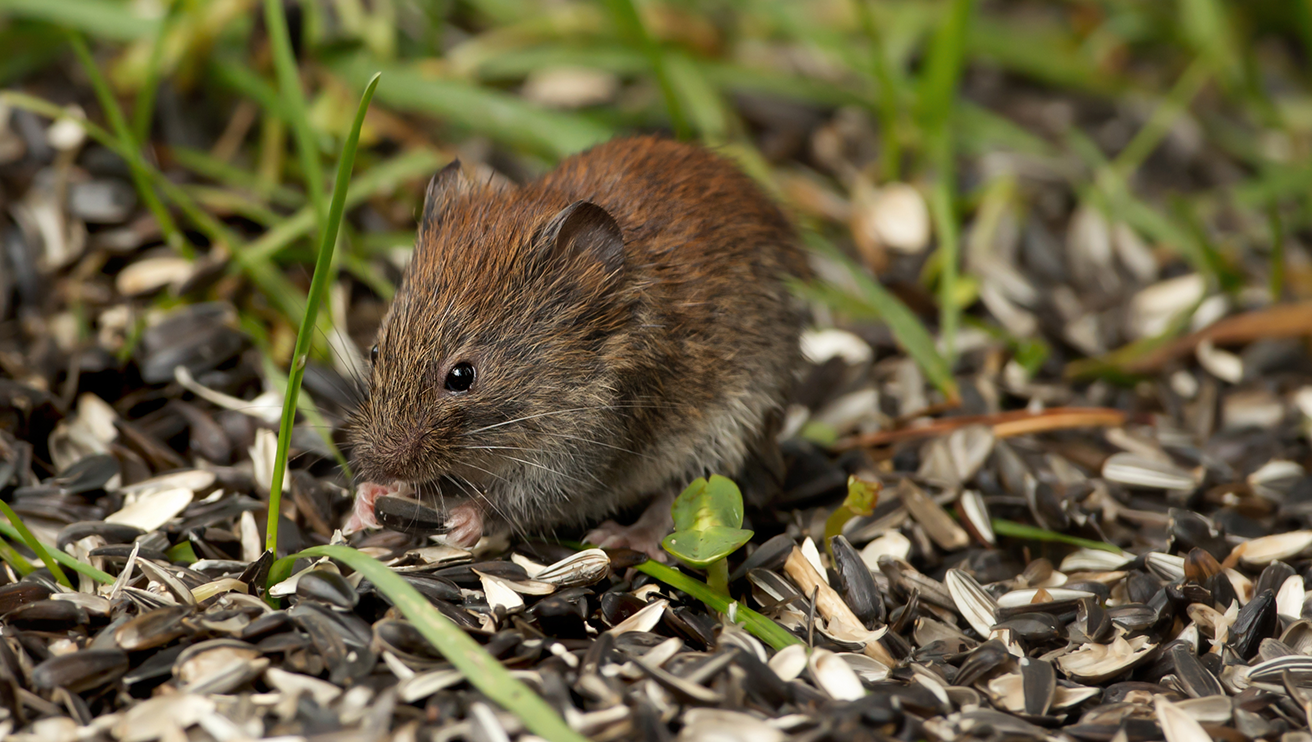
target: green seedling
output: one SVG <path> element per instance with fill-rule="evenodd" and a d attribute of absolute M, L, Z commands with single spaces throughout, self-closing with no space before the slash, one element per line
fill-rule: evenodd
<path fill-rule="evenodd" d="M 712 475 L 709 480 L 702 478 L 695 479 L 676 499 L 671 509 L 675 530 L 663 540 L 662 545 L 670 554 L 689 566 L 707 571 L 707 583 L 714 591 L 728 595 L 728 570 L 726 557 L 747 543 L 753 535 L 752 531 L 741 528 L 744 510 L 741 492 L 734 482 L 722 476 Z"/>
<path fill-rule="evenodd" d="M 855 476 L 848 476 L 848 492 L 842 504 L 826 520 L 824 535 L 826 547 L 832 556 L 831 541 L 833 537 L 841 534 L 845 524 L 854 517 L 871 515 L 878 501 L 882 485 L 878 482 L 872 482 L 859 479 Z"/>

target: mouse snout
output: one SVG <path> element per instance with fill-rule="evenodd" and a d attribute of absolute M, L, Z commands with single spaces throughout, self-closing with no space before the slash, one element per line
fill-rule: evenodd
<path fill-rule="evenodd" d="M 428 445 L 431 431 L 415 428 L 380 432 L 372 444 L 361 448 L 358 453 L 363 473 L 374 481 L 414 481 L 426 475 L 431 467 L 431 452 Z"/>

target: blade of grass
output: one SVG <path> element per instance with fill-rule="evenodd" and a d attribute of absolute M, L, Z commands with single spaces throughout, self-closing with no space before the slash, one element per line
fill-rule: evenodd
<path fill-rule="evenodd" d="M 818 289 L 794 284 L 795 288 L 808 296 L 824 301 L 835 298 L 843 302 L 841 309 L 865 317 L 881 319 L 887 324 L 900 345 L 918 364 L 929 379 L 950 403 L 960 399 L 958 387 L 951 373 L 951 366 L 938 351 L 930 334 L 906 305 L 877 282 L 870 278 L 862 268 L 836 248 L 814 232 L 807 232 L 805 236 L 810 248 L 833 261 L 847 272 L 858 294 L 852 294 L 832 286 Z"/>
<path fill-rule="evenodd" d="M 204 152 L 186 147 L 174 146 L 167 150 L 173 161 L 196 174 L 218 182 L 231 188 L 247 191 L 277 206 L 296 208 L 305 204 L 305 197 L 293 188 L 283 185 L 268 186 L 252 173 L 244 169 L 221 161 Z"/>
<path fill-rule="evenodd" d="M 667 55 L 667 68 L 674 96 L 685 105 L 703 143 L 709 146 L 722 146 L 730 140 L 730 113 L 726 108 L 718 90 L 706 79 L 701 70 L 688 55 L 676 52 Z M 685 139 L 689 136 L 680 135 Z"/>
<path fill-rule="evenodd" d="M 553 708 L 512 675 L 503 665 L 472 638 L 443 615 L 411 585 L 380 561 L 342 544 L 312 547 L 277 561 L 270 570 L 270 586 L 288 577 L 295 559 L 325 556 L 342 562 L 368 579 L 463 676 L 472 686 L 522 721 L 528 730 L 546 740 L 565 742 L 584 742 L 586 738 L 571 729 Z"/>
<path fill-rule="evenodd" d="M 929 158 L 935 170 L 935 183 L 930 195 L 930 208 L 938 239 L 940 332 L 947 360 L 950 364 L 956 356 L 956 332 L 960 322 L 961 308 L 958 300 L 959 250 L 954 202 L 955 180 L 955 150 L 950 123 L 964 59 L 967 29 L 973 8 L 973 0 L 952 0 L 949 11 L 937 30 L 932 41 L 920 92 L 920 112 L 928 143 Z"/>
<path fill-rule="evenodd" d="M 21 576 L 26 576 L 37 569 L 6 540 L 0 538 L 0 558 L 12 567 L 17 574 Z"/>
<path fill-rule="evenodd" d="M 275 69 L 278 78 L 281 97 L 286 106 L 306 182 L 306 191 L 316 218 L 316 224 L 324 225 L 326 216 L 323 189 L 323 172 L 318 149 L 309 121 L 305 96 L 280 0 L 264 0 L 265 17 Z"/>
<path fill-rule="evenodd" d="M 63 35 L 58 29 L 42 24 L 23 21 L 9 24 L 7 28 L 0 29 L 0 48 L 7 50 L 0 58 L 0 88 L 16 84 L 22 79 L 51 64 L 60 55 L 64 40 Z"/>
<path fill-rule="evenodd" d="M 872 0 L 854 0 L 862 30 L 870 46 L 870 65 L 873 79 L 877 84 L 874 109 L 880 121 L 882 150 L 880 154 L 882 174 L 886 182 L 899 180 L 901 165 L 901 152 L 898 91 L 889 68 L 887 52 L 870 6 Z"/>
<path fill-rule="evenodd" d="M 660 89 L 673 130 L 680 140 L 688 140 L 692 134 L 679 97 L 676 93 L 665 53 L 645 27 L 632 0 L 606 0 L 611 16 L 622 37 L 642 50 Z"/>
<path fill-rule="evenodd" d="M 1110 97 L 1124 90 L 1128 85 L 1121 75 L 1107 72 L 1104 66 L 1082 49 L 1080 40 L 1053 22 L 992 18 L 982 13 L 969 25 L 967 38 L 972 59 L 981 58 L 1018 75 L 1049 84 L 1058 89 L 1067 88 Z M 1042 18 L 1041 14 L 1032 14 L 1031 18 Z"/>
<path fill-rule="evenodd" d="M 67 553 L 46 545 L 47 552 L 55 561 L 72 570 L 85 575 L 102 584 L 111 584 L 115 581 L 114 577 L 88 564 L 81 562 Z M 9 523 L 0 522 L 0 533 L 12 540 L 23 540 L 19 530 Z"/>
<path fill-rule="evenodd" d="M 400 183 L 433 172 L 443 163 L 443 158 L 435 152 L 419 150 L 402 154 L 391 160 L 375 166 L 350 184 L 345 207 L 351 208 L 378 194 L 395 187 Z M 314 225 L 314 213 L 305 207 L 284 220 L 251 243 L 237 258 L 241 260 L 272 259 L 281 250 L 296 240 L 309 234 Z"/>
<path fill-rule="evenodd" d="M 291 435 L 297 408 L 297 400 L 314 331 L 318 310 L 328 284 L 330 265 L 345 206 L 346 195 L 362 125 L 370 102 L 382 73 L 375 73 L 365 88 L 351 129 L 342 149 L 327 222 L 323 226 L 321 244 L 312 279 L 304 319 L 301 324 L 290 368 L 270 491 L 266 545 L 267 550 L 276 556 L 281 493 Z"/>
<path fill-rule="evenodd" d="M 73 29 L 90 34 L 94 37 L 117 41 L 133 41 L 155 33 L 159 21 L 133 11 L 134 5 L 127 3 L 106 2 L 102 0 L 60 0 L 56 3 L 49 0 L 0 0 L 0 16 L 21 17 L 44 21 L 65 29 Z"/>
<path fill-rule="evenodd" d="M 511 94 L 489 90 L 457 80 L 431 78 L 405 65 L 380 65 L 360 54 L 331 65 L 332 69 L 356 85 L 361 85 L 372 70 L 381 68 L 386 81 L 377 89 L 380 101 L 394 108 L 430 115 L 473 130 L 505 144 L 552 158 L 561 158 L 611 138 L 614 133 L 611 128 L 583 116 L 560 113 L 534 106 Z"/>
<path fill-rule="evenodd" d="M 956 335 L 962 312 L 958 283 L 960 278 L 960 249 L 953 200 L 953 180 L 943 171 L 953 169 L 946 165 L 941 168 L 931 191 L 930 208 L 935 230 L 938 236 L 939 266 L 940 270 L 938 295 L 940 315 L 940 334 L 943 344 L 946 363 L 951 364 L 956 357 Z M 950 149 L 950 145 L 942 144 L 941 148 Z M 947 139 L 950 135 L 943 133 L 942 138 Z M 950 154 L 942 159 L 950 160 Z"/>
<path fill-rule="evenodd" d="M 277 89 L 241 61 L 220 55 L 209 64 L 208 71 L 218 83 L 238 94 L 253 100 L 267 113 L 272 115 L 285 123 L 289 123 L 292 115 L 286 102 L 280 96 Z"/>
<path fill-rule="evenodd" d="M 147 64 L 145 76 L 134 106 L 132 131 L 136 142 L 148 143 L 158 87 L 160 83 L 165 41 L 175 18 L 183 6 L 182 1 L 169 4 L 164 17 L 158 25 L 155 31 Z"/>
<path fill-rule="evenodd" d="M 1200 57 L 1193 62 L 1131 140 L 1112 162 L 1112 167 L 1122 184 L 1131 176 L 1160 143 L 1180 116 L 1186 113 L 1190 104 L 1211 77 L 1212 71 L 1206 60 Z"/>
<path fill-rule="evenodd" d="M 19 537 L 47 567 L 59 584 L 72 589 L 72 585 L 63 571 L 47 549 L 35 536 L 8 503 L 0 499 L 0 513 L 6 518 L 16 531 Z"/>
<path fill-rule="evenodd" d="M 649 560 L 633 567 L 637 571 L 646 574 L 705 603 L 711 609 L 722 614 L 728 614 L 734 603 L 733 618 L 748 631 L 777 650 L 803 642 L 772 620 L 717 592 L 704 583 L 666 565 Z"/>
<path fill-rule="evenodd" d="M 85 41 L 77 31 L 68 31 L 68 38 L 94 89 L 99 102 L 122 151 L 127 153 L 126 159 L 134 183 L 141 198 L 158 222 L 167 244 L 181 255 L 189 260 L 195 258 L 195 252 L 175 223 L 170 213 L 160 200 L 149 180 L 139 146 L 129 128 L 121 108 L 95 62 Z"/>
<path fill-rule="evenodd" d="M 416 589 L 380 561 L 344 545 L 327 545 L 327 547 L 312 547 L 277 561 L 269 570 L 269 586 L 275 585 L 290 576 L 292 563 L 299 558 L 325 556 L 341 562 L 373 583 L 419 631 L 464 677 L 469 683 L 502 708 L 518 717 L 531 732 L 551 741 L 585 742 L 585 738 L 567 725 L 549 705 L 516 678 L 477 642 L 444 616 Z"/>
<path fill-rule="evenodd" d="M 351 469 L 347 460 L 338 447 L 333 439 L 334 426 L 326 420 L 311 396 L 302 389 L 299 395 L 298 404 L 299 411 L 305 416 L 311 428 L 317 432 L 334 460 L 341 468 L 343 476 L 349 481 L 352 477 Z M 265 377 L 274 390 L 284 395 L 287 391 L 289 379 L 272 360 L 267 338 L 257 343 L 262 355 L 262 364 Z"/>
<path fill-rule="evenodd" d="M 1110 543 L 1081 538 L 1007 520 L 996 519 L 992 519 L 993 529 L 996 535 L 1022 539 L 1050 542 L 1058 542 L 1081 547 L 1117 553 L 1125 553 L 1122 549 Z"/>

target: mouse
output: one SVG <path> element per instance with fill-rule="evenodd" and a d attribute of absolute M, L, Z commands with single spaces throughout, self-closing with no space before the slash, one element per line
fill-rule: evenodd
<path fill-rule="evenodd" d="M 589 528 L 585 541 L 602 548 L 630 548 L 667 561 L 659 542 L 672 528 L 670 506 L 679 492 L 697 477 L 718 473 L 738 480 L 748 502 L 764 502 L 781 484 L 784 469 L 778 439 L 790 390 L 799 376 L 805 307 L 788 285 L 811 275 L 806 253 L 789 219 L 761 188 L 728 159 L 699 145 L 648 135 L 614 139 L 561 161 L 556 169 L 522 186 L 471 178 L 456 159 L 433 177 L 425 193 L 414 250 L 369 354 L 370 373 L 360 406 L 349 417 L 346 433 L 359 484 L 346 533 L 374 527 L 376 498 L 396 494 L 435 504 L 448 517 L 443 541 L 467 549 L 494 532 L 544 537 Z M 636 512 L 637 521 L 621 525 L 618 516 Z"/>

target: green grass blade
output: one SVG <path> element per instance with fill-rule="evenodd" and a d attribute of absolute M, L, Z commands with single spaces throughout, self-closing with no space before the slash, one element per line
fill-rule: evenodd
<path fill-rule="evenodd" d="M 30 563 L 26 558 L 4 539 L 0 539 L 0 558 L 11 566 L 18 575 L 25 576 L 36 570 L 35 566 Z"/>
<path fill-rule="evenodd" d="M 582 116 L 547 110 L 525 102 L 516 96 L 475 86 L 462 81 L 431 78 L 405 65 L 380 65 L 359 54 L 330 67 L 355 85 L 362 85 L 372 71 L 381 67 L 385 80 L 378 88 L 379 101 L 391 107 L 433 116 L 480 133 L 504 144 L 552 158 L 561 158 L 611 138 L 614 132 L 611 128 Z"/>
<path fill-rule="evenodd" d="M 167 244 L 187 259 L 194 258 L 194 251 L 159 198 L 150 182 L 138 144 L 134 138 L 118 102 L 96 64 L 84 39 L 75 31 L 68 31 L 68 38 L 92 85 L 113 133 L 118 140 L 123 153 L 127 153 L 126 158 L 132 178 L 142 200 L 158 222 Z"/>
<path fill-rule="evenodd" d="M 309 122 L 306 101 L 280 0 L 265 0 L 265 18 L 282 100 L 285 101 L 306 182 L 306 191 L 315 213 L 317 224 L 325 224 L 326 217 L 323 190 L 323 170 L 314 134 Z"/>
<path fill-rule="evenodd" d="M 406 152 L 387 162 L 375 166 L 350 184 L 345 207 L 351 208 L 374 196 L 391 189 L 405 181 L 428 174 L 437 169 L 444 161 L 437 153 L 424 150 Z M 295 241 L 309 234 L 314 225 L 314 213 L 308 208 L 304 208 L 282 221 L 248 246 L 236 259 L 244 261 L 272 259 L 283 249 Z"/>
<path fill-rule="evenodd" d="M 806 237 L 812 249 L 838 264 L 849 275 L 858 294 L 851 294 L 828 284 L 793 285 L 797 290 L 811 298 L 827 303 L 837 304 L 836 308 L 859 316 L 883 320 L 889 327 L 895 338 L 907 353 L 917 362 L 928 378 L 949 401 L 959 400 L 958 387 L 951 373 L 951 366 L 938 351 L 930 334 L 906 305 L 877 282 L 870 278 L 862 268 L 835 247 L 813 232 L 807 232 Z"/>
<path fill-rule="evenodd" d="M 658 83 L 672 127 L 677 137 L 682 140 L 688 140 L 691 136 L 691 130 L 683 110 L 682 103 L 674 88 L 665 53 L 645 27 L 632 0 L 605 0 L 611 15 L 620 33 L 629 43 L 638 46 L 647 58 L 648 64 Z"/>
<path fill-rule="evenodd" d="M 992 522 L 993 529 L 996 535 L 1029 540 L 1064 543 L 1085 548 L 1100 550 L 1115 553 L 1124 553 L 1122 549 L 1110 543 L 1081 538 L 1007 520 L 994 518 Z"/>
<path fill-rule="evenodd" d="M 734 601 L 726 595 L 716 592 L 707 585 L 669 566 L 649 560 L 633 567 L 637 571 L 648 575 L 705 603 L 709 608 L 722 614 L 728 613 Z M 771 619 L 738 603 L 733 616 L 748 631 L 777 650 L 793 644 L 802 644 L 801 640 L 794 636 Z"/>
<path fill-rule="evenodd" d="M 948 14 L 939 27 L 933 39 L 920 91 L 921 117 L 928 142 L 928 153 L 935 170 L 935 184 L 930 193 L 930 207 L 938 237 L 940 330 L 948 362 L 954 360 L 956 335 L 961 313 L 958 288 L 959 266 L 959 247 L 954 207 L 955 177 L 955 147 L 950 126 L 958 84 L 964 60 L 967 27 L 973 8 L 973 0 L 952 0 Z"/>
<path fill-rule="evenodd" d="M 874 113 L 879 117 L 883 150 L 880 154 L 882 175 L 886 181 L 898 181 L 901 168 L 901 144 L 899 134 L 899 118 L 900 102 L 898 98 L 898 90 L 890 70 L 886 49 L 870 6 L 872 0 L 854 0 L 862 31 L 870 45 L 870 65 L 873 78 L 877 85 Z"/>
<path fill-rule="evenodd" d="M 48 554 L 57 562 L 74 571 L 85 575 L 102 584 L 114 584 L 114 577 L 88 564 L 81 562 L 63 551 L 44 545 Z M 12 540 L 24 540 L 18 529 L 9 523 L 0 522 L 0 533 Z"/>
<path fill-rule="evenodd" d="M 296 208 L 305 204 L 305 197 L 293 188 L 283 185 L 275 185 L 271 187 L 263 183 L 255 174 L 244 169 L 219 160 L 202 151 L 180 146 L 172 146 L 169 151 L 173 161 L 196 174 L 220 183 L 230 188 L 249 192 L 277 206 Z"/>
<path fill-rule="evenodd" d="M 157 26 L 153 40 L 144 79 L 137 95 L 137 99 L 133 109 L 132 131 L 136 142 L 144 144 L 149 141 L 150 131 L 154 113 L 157 93 L 161 78 L 165 42 L 176 15 L 182 7 L 182 2 L 175 2 L 169 6 L 164 18 Z"/>
<path fill-rule="evenodd" d="M 443 615 L 411 585 L 385 565 L 371 557 L 347 546 L 331 545 L 313 547 L 278 561 L 270 571 L 270 579 L 288 574 L 295 558 L 325 556 L 342 562 L 368 579 L 456 669 L 460 671 L 469 683 L 508 712 L 518 717 L 533 734 L 553 742 L 583 742 L 585 738 L 570 728 L 551 706 L 510 674 L 503 665 L 472 638 Z"/>
<path fill-rule="evenodd" d="M 952 0 L 948 12 L 934 35 L 920 88 L 920 111 L 922 122 L 931 133 L 944 125 L 949 119 L 963 64 L 966 44 L 966 34 L 974 0 Z"/>
<path fill-rule="evenodd" d="M 118 41 L 131 41 L 146 37 L 156 32 L 159 22 L 133 11 L 134 4 L 94 0 L 0 0 L 0 17 L 11 16 L 43 21 L 65 29 L 74 29 L 102 39 Z"/>
<path fill-rule="evenodd" d="M 1187 112 L 1188 107 L 1210 78 L 1213 71 L 1206 60 L 1200 57 L 1193 62 L 1168 94 L 1154 110 L 1149 119 L 1136 133 L 1132 139 L 1116 157 L 1111 165 L 1123 184 L 1132 175 L 1161 142 L 1179 117 Z"/>
<path fill-rule="evenodd" d="M 286 102 L 281 98 L 277 89 L 241 61 L 221 56 L 211 62 L 208 71 L 219 84 L 244 97 L 252 99 L 266 112 L 285 122 L 289 122 L 292 115 Z"/>
<path fill-rule="evenodd" d="M 686 105 L 690 118 L 695 124 L 702 143 L 712 147 L 724 146 L 730 139 L 730 119 L 732 115 L 726 108 L 721 96 L 689 55 L 682 53 L 670 53 L 667 58 L 667 67 L 674 95 Z"/>
<path fill-rule="evenodd" d="M 47 549 L 35 536 L 8 503 L 0 499 L 0 513 L 6 518 L 16 531 L 19 537 L 41 560 L 60 584 L 71 589 L 72 585 L 63 571 Z"/>
<path fill-rule="evenodd" d="M 327 287 L 333 253 L 345 206 L 347 190 L 358 144 L 360 130 L 381 74 L 376 72 L 365 88 L 350 132 L 344 144 L 340 159 L 327 221 L 322 230 L 322 239 L 307 300 L 305 317 L 301 324 L 292 359 L 279 434 L 270 493 L 266 541 L 267 549 L 276 556 L 281 494 L 291 434 L 297 408 L 297 400 L 316 321 L 318 309 Z"/>

